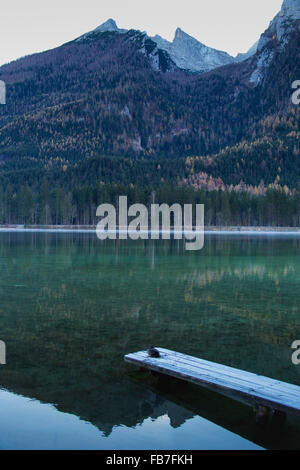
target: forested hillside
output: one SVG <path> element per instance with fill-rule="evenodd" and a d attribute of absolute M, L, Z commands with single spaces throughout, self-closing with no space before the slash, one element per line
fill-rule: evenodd
<path fill-rule="evenodd" d="M 152 190 L 161 195 L 170 192 L 184 202 L 187 192 L 193 200 L 206 199 L 210 213 L 208 224 L 298 224 L 297 191 L 300 180 L 299 147 L 299 107 L 291 103 L 291 85 L 300 75 L 300 44 L 299 21 L 295 21 L 284 46 L 275 35 L 270 38 L 267 46 L 245 61 L 225 66 L 203 74 L 193 74 L 178 68 L 165 51 L 161 51 L 145 34 L 132 30 L 122 34 L 115 32 L 97 32 L 49 51 L 23 58 L 0 68 L 0 78 L 7 84 L 7 104 L 0 107 L 0 169 L 1 223 L 94 223 L 96 203 L 107 198 L 109 203 L 120 191 L 136 195 L 138 202 L 148 202 Z M 277 199 L 287 208 L 284 216 L 279 216 L 276 211 Z M 263 69 L 262 58 L 269 53 Z"/>

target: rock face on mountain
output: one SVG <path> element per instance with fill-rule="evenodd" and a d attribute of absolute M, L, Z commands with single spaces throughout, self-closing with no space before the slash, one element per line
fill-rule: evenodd
<path fill-rule="evenodd" d="M 128 32 L 128 36 L 132 42 L 133 42 L 138 46 L 138 50 L 147 58 L 155 71 L 168 72 L 173 72 L 178 70 L 177 66 L 170 56 L 167 51 L 159 47 L 157 43 L 150 38 L 145 32 L 135 31 L 137 30 L 132 30 Z"/>
<path fill-rule="evenodd" d="M 258 51 L 262 50 L 270 41 L 275 40 L 281 42 L 281 47 L 283 47 L 287 42 L 289 34 L 290 33 L 295 21 L 300 20 L 300 0 L 284 0 L 281 10 L 275 17 L 271 22 L 268 29 L 263 33 L 259 41 L 258 47 Z"/>
<path fill-rule="evenodd" d="M 177 28 L 173 42 L 170 42 L 157 35 L 152 38 L 158 45 L 162 49 L 168 52 L 170 56 L 177 66 L 180 68 L 194 72 L 206 72 L 221 66 L 234 62 L 234 58 L 227 53 L 208 47 L 183 31 L 179 28 Z"/>
<path fill-rule="evenodd" d="M 291 35 L 300 25 L 300 0 L 284 0 L 280 11 L 271 22 L 268 28 L 261 36 L 257 46 L 256 67 L 251 76 L 250 82 L 256 85 L 260 83 L 263 80 L 266 70 L 269 66 L 274 58 L 275 52 L 277 50 L 283 51 L 288 42 Z M 295 54 L 299 53 L 295 50 Z"/>

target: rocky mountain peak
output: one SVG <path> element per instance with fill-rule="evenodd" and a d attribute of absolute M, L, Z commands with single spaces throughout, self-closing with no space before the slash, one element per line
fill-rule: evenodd
<path fill-rule="evenodd" d="M 166 51 L 174 62 L 179 68 L 185 69 L 194 72 L 205 72 L 229 63 L 234 62 L 234 58 L 225 52 L 220 51 L 206 46 L 193 37 L 186 33 L 181 28 L 177 28 L 175 34 L 173 42 L 170 42 L 157 35 L 152 38 L 157 44 L 159 48 Z"/>
<path fill-rule="evenodd" d="M 94 31 L 104 32 L 107 31 L 119 31 L 119 29 L 114 19 L 111 18 L 96 28 Z"/>
<path fill-rule="evenodd" d="M 88 40 L 92 37 L 93 37 L 95 33 L 113 32 L 122 33 L 126 33 L 127 31 L 128 30 L 118 28 L 116 21 L 111 18 L 106 21 L 97 27 L 93 30 L 83 35 L 76 39 L 77 42 L 82 42 L 80 41 Z"/>
<path fill-rule="evenodd" d="M 190 39 L 194 39 L 186 33 L 179 27 L 178 27 L 175 32 L 175 34 L 173 42 L 179 41 L 190 38 Z"/>

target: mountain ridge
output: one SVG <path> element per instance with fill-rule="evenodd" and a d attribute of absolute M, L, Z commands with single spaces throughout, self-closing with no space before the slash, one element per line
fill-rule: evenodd
<path fill-rule="evenodd" d="M 295 180 L 298 174 L 299 115 L 291 101 L 291 83 L 300 76 L 298 56 L 300 36 L 297 18 L 288 25 L 284 48 L 280 38 L 271 39 L 252 56 L 242 62 L 229 64 L 207 72 L 191 74 L 177 67 L 168 54 L 157 46 L 156 42 L 140 31 L 132 30 L 119 34 L 113 21 L 106 22 L 105 31 L 97 31 L 79 41 L 75 40 L 52 50 L 30 56 L 0 67 L 0 79 L 7 83 L 7 105 L 0 108 L 0 172 L 3 181 L 14 181 L 18 178 L 32 178 L 33 167 L 39 175 L 55 169 L 65 175 L 69 174 L 81 178 L 75 170 L 80 163 L 86 172 L 92 160 L 107 158 L 113 167 L 117 168 L 115 157 L 124 157 L 135 161 L 139 172 L 139 163 L 147 159 L 154 161 L 159 158 L 167 160 L 197 156 L 205 157 L 203 167 L 197 167 L 197 171 L 208 171 L 216 177 L 221 177 L 227 184 L 248 178 L 252 185 L 258 184 L 267 161 L 272 171 L 267 182 L 274 183 L 274 178 L 281 175 L 282 181 Z M 252 166 L 247 166 L 239 143 L 246 142 L 245 147 L 259 148 L 253 144 L 265 137 L 258 153 L 251 155 Z M 167 165 L 158 179 L 164 182 L 168 177 Z M 263 59 L 268 53 L 269 58 L 258 71 Z M 291 169 L 291 155 L 295 162 L 295 168 Z M 151 173 L 147 181 L 158 178 Z M 258 72 L 260 80 L 252 81 Z M 74 173 L 67 172 L 70 167 L 74 168 Z M 229 155 L 227 169 L 225 156 Z M 113 171 L 114 179 L 119 171 Z M 283 149 L 278 157 L 280 145 Z"/>
<path fill-rule="evenodd" d="M 182 69 L 193 72 L 206 72 L 227 64 L 242 61 L 248 58 L 256 52 L 256 42 L 246 53 L 241 53 L 234 57 L 226 52 L 207 46 L 199 41 L 195 38 L 184 31 L 179 26 L 175 31 L 174 38 L 172 42 L 165 39 L 159 35 L 149 36 L 145 31 L 131 30 L 141 34 L 145 35 L 147 40 L 152 40 L 157 44 L 157 48 L 167 52 L 176 66 Z M 76 39 L 78 42 L 90 39 L 97 33 L 112 32 L 123 34 L 128 33 L 129 29 L 120 29 L 114 19 L 111 18 L 106 21 L 91 31 L 83 35 Z"/>

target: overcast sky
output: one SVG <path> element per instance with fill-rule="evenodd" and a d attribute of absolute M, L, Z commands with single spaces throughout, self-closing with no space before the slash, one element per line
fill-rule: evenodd
<path fill-rule="evenodd" d="M 0 65 L 25 55 L 55 47 L 75 38 L 86 32 L 90 31 L 109 18 L 115 19 L 119 27 L 128 29 L 133 28 L 147 31 L 151 35 L 159 34 L 172 41 L 177 26 L 207 45 L 230 53 L 235 55 L 239 52 L 245 52 L 259 37 L 262 32 L 267 28 L 270 21 L 281 8 L 282 0 L 122 0 L 8 0 L 2 2 L 0 17 Z"/>

